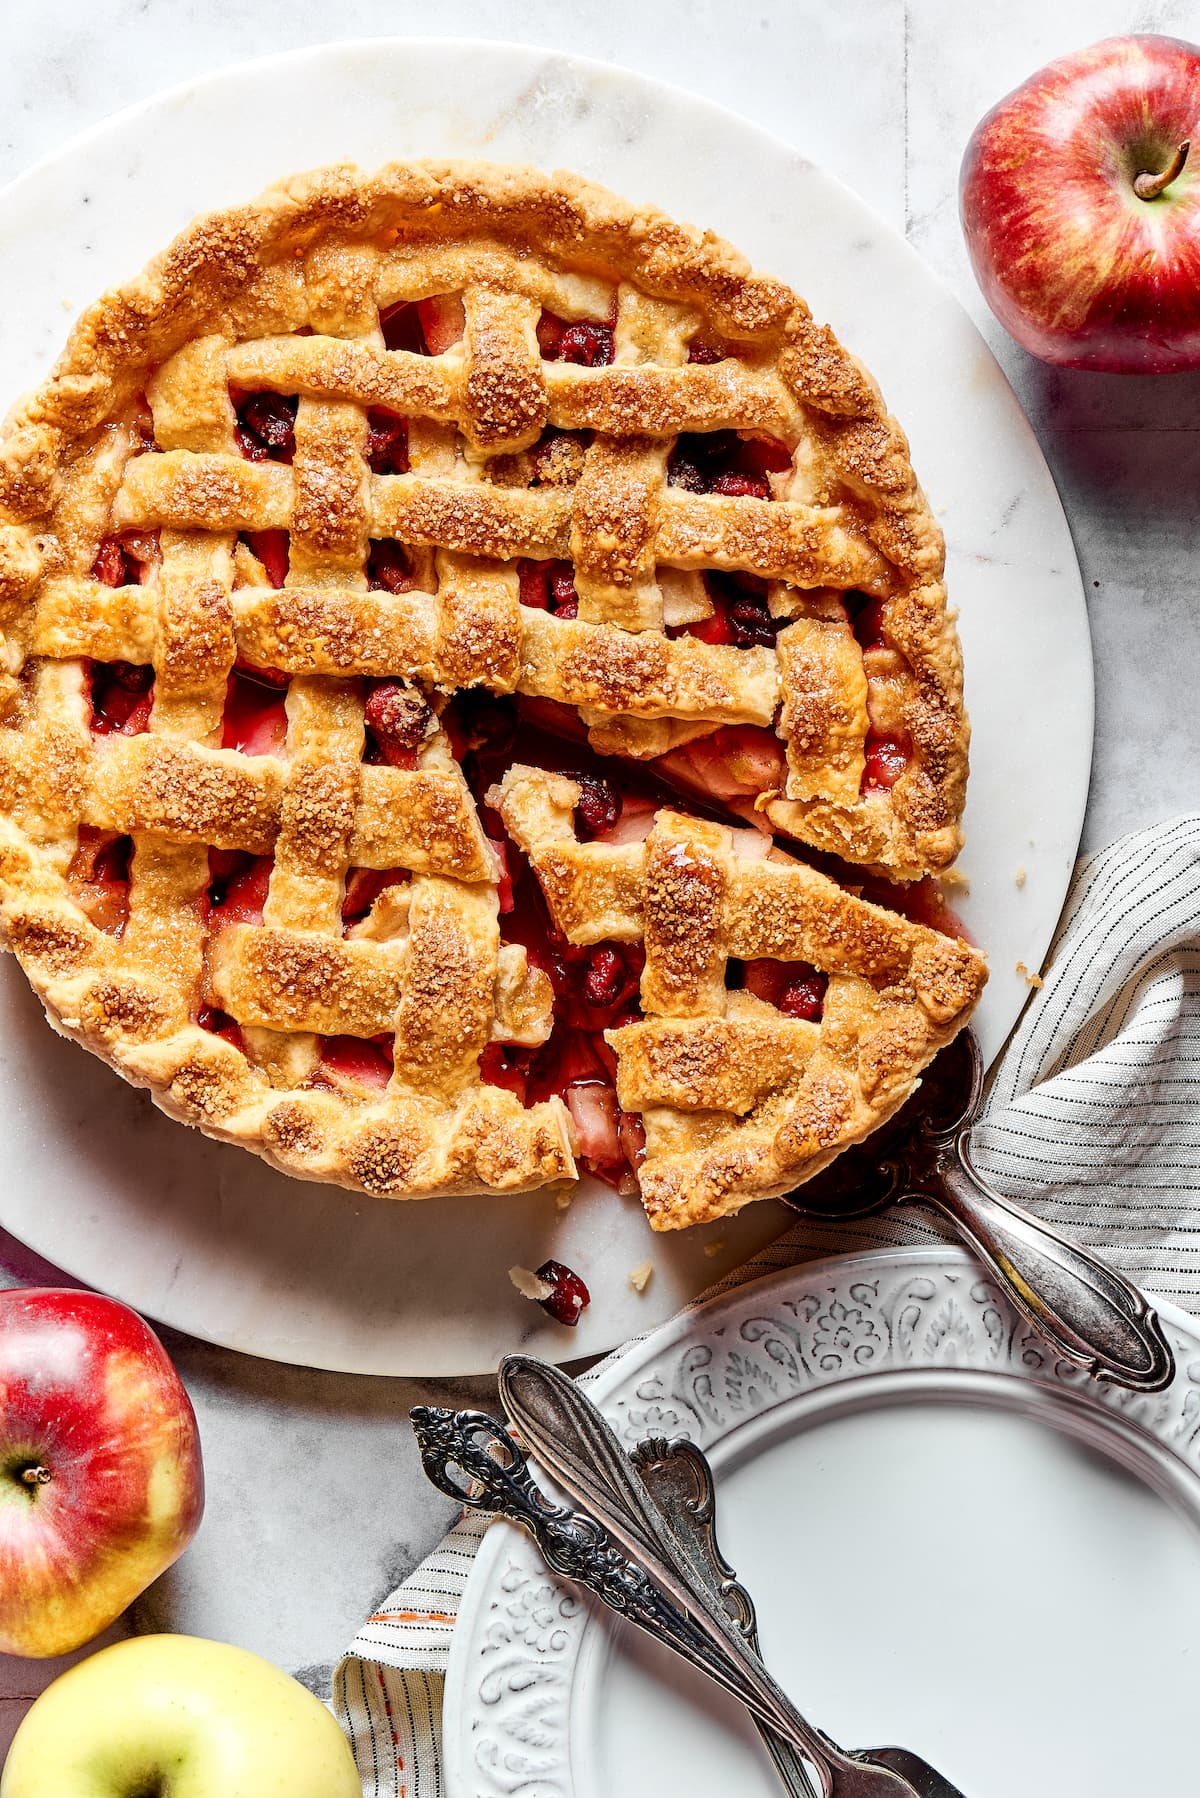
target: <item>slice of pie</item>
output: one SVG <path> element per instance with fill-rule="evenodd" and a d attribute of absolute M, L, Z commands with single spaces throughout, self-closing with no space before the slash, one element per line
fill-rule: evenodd
<path fill-rule="evenodd" d="M 933 1054 L 965 1021 L 986 977 L 982 957 L 961 939 L 912 919 L 902 893 L 955 858 L 967 767 L 959 653 L 942 583 L 942 542 L 875 384 L 787 287 L 754 274 L 728 245 L 569 177 L 480 164 L 411 164 L 368 175 L 345 165 L 287 181 L 248 207 L 199 219 L 138 279 L 85 312 L 50 379 L 8 417 L 0 456 L 0 924 L 54 1023 L 176 1115 L 295 1174 L 399 1196 L 524 1190 L 591 1171 L 642 1195 L 655 1228 L 685 1225 L 793 1186 L 896 1110 Z"/>

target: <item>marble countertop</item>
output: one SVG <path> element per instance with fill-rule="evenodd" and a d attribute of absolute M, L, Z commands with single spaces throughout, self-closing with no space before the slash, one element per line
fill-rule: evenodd
<path fill-rule="evenodd" d="M 1147 381 L 1050 371 L 1026 357 L 993 322 L 972 280 L 956 218 L 957 163 L 973 124 L 994 101 L 1046 60 L 1109 33 L 1149 30 L 1196 37 L 1195 8 L 1185 1 L 1001 0 L 982 12 L 943 0 L 753 0 L 735 12 L 725 0 L 609 0 L 604 8 L 571 0 L 445 0 L 435 15 L 408 0 L 259 0 L 252 8 L 211 0 L 48 0 L 39 8 L 12 9 L 0 77 L 0 182 L 7 181 L 82 128 L 159 89 L 233 62 L 335 38 L 437 34 L 516 40 L 606 58 L 710 96 L 777 133 L 854 186 L 947 280 L 984 331 L 1032 420 L 1065 502 L 1087 587 L 1096 658 L 1098 728 L 1084 848 L 1194 806 L 1200 715 L 1168 689 L 1169 672 L 1200 666 L 1200 610 L 1194 602 L 1195 493 L 1200 489 L 1200 374 Z M 189 1554 L 145 1595 L 111 1634 L 167 1628 L 231 1639 L 270 1657 L 324 1694 L 335 1660 L 359 1622 L 437 1540 L 452 1512 L 421 1480 L 405 1415 L 414 1402 L 487 1403 L 490 1381 L 369 1380 L 267 1364 L 164 1331 L 199 1413 L 209 1484 L 207 1519 Z M 27 1704 L 59 1667 L 0 1657 L 0 1754 Z M 0 1230 L 0 1285 L 60 1278 Z M 262 130 L 285 97 L 263 93 Z"/>

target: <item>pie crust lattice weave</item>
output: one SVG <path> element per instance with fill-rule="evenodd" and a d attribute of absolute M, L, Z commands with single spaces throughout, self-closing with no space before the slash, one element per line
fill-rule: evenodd
<path fill-rule="evenodd" d="M 472 687 L 576 712 L 600 754 L 695 771 L 721 742 L 773 745 L 778 779 L 735 783 L 735 809 L 809 845 L 906 880 L 946 865 L 956 853 L 967 757 L 957 642 L 946 610 L 940 537 L 874 384 L 786 287 L 752 274 L 728 246 L 568 177 L 478 165 L 402 164 L 370 177 L 345 166 L 290 180 L 247 207 L 198 220 L 143 276 L 86 312 L 50 380 L 10 415 L 0 451 L 0 925 L 54 1021 L 187 1122 L 262 1153 L 285 1171 L 400 1196 L 521 1189 L 571 1178 L 578 1139 L 561 1098 L 529 1104 L 479 1075 L 489 1043 L 536 1047 L 551 1035 L 556 997 L 546 973 L 502 928 L 502 864 L 456 756 L 444 696 Z M 609 1032 L 621 1107 L 646 1127 L 642 1190 L 655 1227 L 676 1227 L 788 1188 L 892 1112 L 969 1012 L 985 976 L 975 950 L 850 894 L 815 869 L 747 848 L 748 833 L 662 809 L 644 841 L 577 841 L 578 786 L 560 773 L 513 767 L 495 800 L 510 838 L 530 859 L 566 941 L 644 944 L 641 1016 Z M 725 983 L 729 958 L 809 962 L 830 977 L 820 1021 L 797 1019 Z M 233 690 L 244 676 L 276 685 L 284 720 L 274 738 L 242 741 L 230 727 Z M 434 352 L 389 341 L 389 321 L 433 302 L 461 326 Z M 364 1082 L 345 1044 L 386 1051 L 386 1086 Z M 566 570 L 569 603 L 536 599 L 547 570 Z M 348 894 L 369 876 L 370 906 L 347 921 Z M 113 681 L 134 696 L 104 710 Z"/>

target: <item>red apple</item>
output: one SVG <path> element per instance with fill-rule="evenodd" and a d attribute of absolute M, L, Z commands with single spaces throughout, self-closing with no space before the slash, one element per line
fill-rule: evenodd
<path fill-rule="evenodd" d="M 0 1651 L 43 1658 L 67 1653 L 95 1637 L 183 1551 L 198 1527 L 203 1507 L 203 1482 L 197 1426 L 190 1401 L 159 1340 L 138 1315 L 113 1300 L 89 1292 L 42 1289 L 0 1290 Z"/>
<path fill-rule="evenodd" d="M 1200 366 L 1200 47 L 1168 37 L 1140 35 L 1108 39 L 1047 66 L 995 106 L 975 130 L 963 160 L 960 195 L 962 220 L 972 264 L 988 303 L 1009 332 L 1034 355 L 1059 365 L 1122 372 L 1168 372 Z"/>

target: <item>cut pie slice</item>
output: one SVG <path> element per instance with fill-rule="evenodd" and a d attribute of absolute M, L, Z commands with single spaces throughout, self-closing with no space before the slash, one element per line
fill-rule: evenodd
<path fill-rule="evenodd" d="M 507 829 L 536 871 L 555 928 L 570 946 L 612 943 L 641 962 L 640 1014 L 604 1031 L 616 1057 L 616 1096 L 622 1111 L 640 1114 L 645 1136 L 639 1186 L 652 1226 L 671 1230 L 739 1210 L 747 1197 L 785 1193 L 874 1129 L 909 1097 L 923 1068 L 968 1018 L 987 976 L 983 959 L 972 946 L 856 897 L 819 872 L 772 847 L 759 835 L 662 809 L 650 815 L 645 835 L 580 842 L 575 824 L 584 790 L 578 781 L 537 768 L 514 766 L 495 797 Z"/>
<path fill-rule="evenodd" d="M 895 1108 L 930 1055 L 965 1018 L 984 975 L 976 952 L 771 851 L 773 833 L 858 867 L 851 880 L 917 882 L 956 856 L 967 763 L 958 648 L 942 583 L 942 541 L 875 384 L 787 287 L 753 273 L 726 244 L 569 177 L 477 164 L 410 163 L 367 175 L 346 165 L 291 179 L 246 207 L 200 219 L 139 278 L 86 311 L 50 379 L 8 417 L 0 452 L 0 924 L 53 1021 L 182 1119 L 301 1175 L 401 1196 L 537 1188 L 589 1171 L 645 1197 L 654 1223 L 670 1227 L 784 1189 Z"/>

